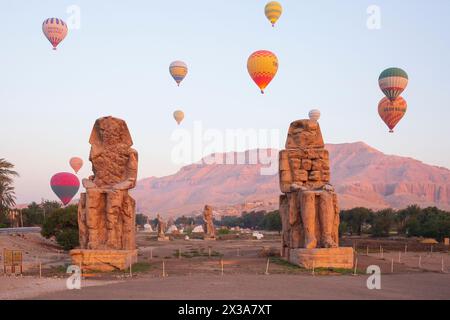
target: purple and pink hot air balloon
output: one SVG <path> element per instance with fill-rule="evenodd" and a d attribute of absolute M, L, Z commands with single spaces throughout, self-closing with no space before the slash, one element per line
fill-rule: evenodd
<path fill-rule="evenodd" d="M 50 183 L 52 189 L 64 205 L 66 205 L 69 203 L 79 190 L 80 184 L 79 180 L 74 174 L 66 172 L 61 172 L 52 176 Z"/>

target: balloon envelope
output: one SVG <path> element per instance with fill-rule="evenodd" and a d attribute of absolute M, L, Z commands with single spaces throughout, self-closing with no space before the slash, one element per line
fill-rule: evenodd
<path fill-rule="evenodd" d="M 277 21 L 280 17 L 282 13 L 282 7 L 280 3 L 275 1 L 274 1 L 267 3 L 265 7 L 265 14 L 267 18 L 272 24 L 273 27 Z"/>
<path fill-rule="evenodd" d="M 175 61 L 170 64 L 169 69 L 171 75 L 178 85 L 178 87 L 183 79 L 184 79 L 188 72 L 188 68 L 186 64 L 182 61 Z"/>
<path fill-rule="evenodd" d="M 386 124 L 389 127 L 391 134 L 396 126 L 404 116 L 407 110 L 407 102 L 401 97 L 399 97 L 393 101 L 391 101 L 385 97 L 380 102 L 378 107 L 378 111 L 381 118 Z"/>
<path fill-rule="evenodd" d="M 403 70 L 399 68 L 390 68 L 383 71 L 379 77 L 379 84 L 380 88 L 389 100 L 393 101 L 400 96 L 403 91 L 404 91 L 408 84 L 408 77 L 407 73 Z"/>
<path fill-rule="evenodd" d="M 314 109 L 309 112 L 309 116 L 310 120 L 314 121 L 318 121 L 320 118 L 321 114 L 320 110 L 316 109 Z"/>
<path fill-rule="evenodd" d="M 264 93 L 264 90 L 272 80 L 275 76 L 278 70 L 278 60 L 275 54 L 269 51 L 265 50 L 261 50 L 255 52 L 248 57 L 247 68 L 249 73 L 251 77 L 261 90 L 261 93 Z"/>
<path fill-rule="evenodd" d="M 42 29 L 44 34 L 53 46 L 53 50 L 56 50 L 56 48 L 61 41 L 66 37 L 68 30 L 66 23 L 60 19 L 56 18 L 49 18 L 44 21 L 42 25 Z"/>
<path fill-rule="evenodd" d="M 176 110 L 173 114 L 174 119 L 177 121 L 178 125 L 183 121 L 184 117 L 185 116 L 183 111 L 179 110 Z"/>
<path fill-rule="evenodd" d="M 70 164 L 70 165 L 75 172 L 76 174 L 82 168 L 83 164 L 83 160 L 81 158 L 77 157 L 72 157 L 69 162 Z"/>
<path fill-rule="evenodd" d="M 52 189 L 64 205 L 67 205 L 77 193 L 80 187 L 80 183 L 78 179 L 74 174 L 66 172 L 61 172 L 52 176 L 50 183 Z"/>

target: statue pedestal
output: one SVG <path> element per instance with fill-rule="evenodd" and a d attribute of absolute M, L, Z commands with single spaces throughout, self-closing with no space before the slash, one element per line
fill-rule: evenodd
<path fill-rule="evenodd" d="M 160 235 L 157 239 L 157 241 L 170 241 L 170 238 L 166 236 L 162 237 Z"/>
<path fill-rule="evenodd" d="M 314 268 L 335 268 L 352 269 L 354 266 L 354 255 L 353 248 L 345 247 L 338 248 L 328 248 L 306 249 L 290 249 L 287 257 L 289 262 L 308 269 L 312 269 L 314 264 Z"/>
<path fill-rule="evenodd" d="M 71 258 L 74 265 L 82 265 L 83 270 L 100 271 L 105 271 L 124 270 L 128 268 L 131 264 L 137 261 L 137 250 L 97 250 L 79 249 L 75 249 L 70 251 Z"/>

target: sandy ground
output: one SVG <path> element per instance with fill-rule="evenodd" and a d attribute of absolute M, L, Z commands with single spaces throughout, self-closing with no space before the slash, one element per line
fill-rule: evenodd
<path fill-rule="evenodd" d="M 66 279 L 62 278 L 43 278 L 27 276 L 21 277 L 7 276 L 9 277 L 0 277 L 0 300 L 17 299 L 23 299 L 32 298 L 40 295 L 52 293 L 58 295 L 63 291 L 67 291 L 66 283 Z M 91 286 L 104 285 L 114 283 L 114 281 L 102 281 L 82 280 L 82 287 L 86 289 Z"/>
<path fill-rule="evenodd" d="M 0 265 L 3 270 L 3 248 L 11 250 L 19 250 L 23 252 L 23 268 L 25 272 L 33 269 L 37 270 L 40 262 L 44 269 L 60 265 L 64 265 L 70 261 L 68 254 L 59 248 L 54 241 L 43 238 L 40 234 L 34 233 L 18 235 L 0 235 L 0 248 L 1 252 L 0 256 Z"/>
<path fill-rule="evenodd" d="M 39 280 L 37 268 L 29 267 L 24 277 L 0 276 L 0 299 L 189 299 L 450 299 L 450 256 L 448 252 L 402 252 L 386 247 L 382 255 L 374 249 L 367 255 L 365 250 L 358 250 L 358 275 L 354 276 L 350 272 L 323 270 L 315 270 L 314 277 L 311 271 L 287 264 L 277 256 L 279 249 L 279 235 L 270 235 L 261 241 L 242 239 L 209 241 L 195 240 L 186 241 L 181 239 L 165 242 L 158 242 L 155 235 L 140 232 L 137 236 L 139 250 L 138 261 L 143 269 L 136 266 L 131 277 L 129 271 L 111 274 L 94 274 L 84 280 L 82 290 L 67 290 L 65 284 L 67 276 L 65 269 L 70 261 L 68 254 L 60 251 L 54 244 L 36 235 L 23 237 L 4 236 L 0 237 L 0 244 L 24 250 L 26 259 L 32 264 L 37 254 L 43 261 L 43 278 Z M 382 290 L 368 290 L 366 284 L 367 277 L 366 268 L 372 265 L 380 266 L 382 274 Z M 269 258 L 269 275 L 265 274 Z M 166 277 L 162 277 L 163 273 L 163 264 Z"/>
<path fill-rule="evenodd" d="M 381 290 L 369 290 L 366 285 L 367 275 L 349 276 L 330 276 L 322 277 L 303 275 L 215 275 L 176 276 L 164 278 L 145 277 L 131 280 L 125 282 L 99 287 L 89 287 L 79 290 L 63 291 L 56 294 L 46 294 L 36 298 L 41 299 L 157 299 L 180 300 L 189 299 L 193 300 L 216 299 L 234 300 L 232 299 L 250 299 L 275 300 L 282 299 L 401 299 L 450 299 L 450 275 L 428 273 L 415 275 L 384 275 L 381 279 Z"/>

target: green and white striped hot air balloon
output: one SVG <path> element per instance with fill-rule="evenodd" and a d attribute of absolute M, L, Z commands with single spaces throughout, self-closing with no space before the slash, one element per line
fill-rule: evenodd
<path fill-rule="evenodd" d="M 408 84 L 408 77 L 407 73 L 403 70 L 399 68 L 388 68 L 382 72 L 379 78 L 379 84 L 380 88 L 389 100 L 393 101 L 400 96 L 400 95 L 405 89 Z"/>

